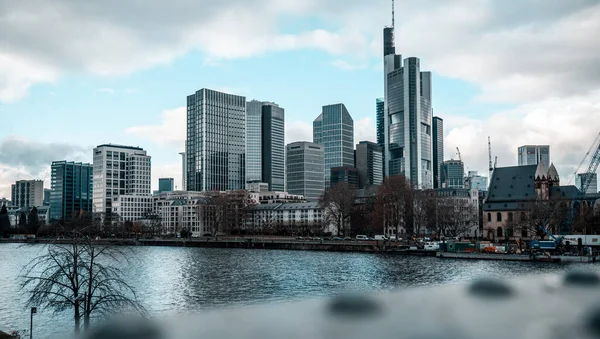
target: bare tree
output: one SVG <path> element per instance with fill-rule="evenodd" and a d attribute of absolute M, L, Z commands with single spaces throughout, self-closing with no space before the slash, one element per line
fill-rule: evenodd
<path fill-rule="evenodd" d="M 441 208 L 443 209 L 442 215 L 444 215 L 444 219 L 442 223 L 444 224 L 444 234 L 451 237 L 463 236 L 474 226 L 478 225 L 477 221 L 478 217 L 475 207 L 469 204 L 468 200 L 462 199 L 442 198 Z"/>
<path fill-rule="evenodd" d="M 77 334 L 80 330 L 80 322 L 83 315 L 84 329 L 88 329 L 90 325 L 90 319 L 93 314 L 106 315 L 117 310 L 129 307 L 145 314 L 143 306 L 138 302 L 133 288 L 124 280 L 122 271 L 114 265 L 127 259 L 122 250 L 112 246 L 100 244 L 87 237 L 82 237 L 77 233 L 71 240 L 69 244 L 49 244 L 46 249 L 46 253 L 35 258 L 24 268 L 25 273 L 21 277 L 21 285 L 29 294 L 28 304 L 42 306 L 52 309 L 56 313 L 72 309 L 74 317 L 74 327 Z"/>
<path fill-rule="evenodd" d="M 554 234 L 558 234 L 563 226 L 567 217 L 569 206 L 564 200 L 537 200 L 521 203 L 521 209 L 517 223 L 517 227 L 525 231 L 533 237 L 538 237 L 543 240 L 546 236 L 546 231 Z"/>
<path fill-rule="evenodd" d="M 411 186 L 404 176 L 392 176 L 384 179 L 383 183 L 379 190 L 375 207 L 375 213 L 381 215 L 383 219 L 384 227 L 393 227 L 396 231 L 396 239 L 402 227 L 406 228 L 408 218 L 406 217 L 412 215 L 412 211 L 407 214 L 407 206 L 412 206 L 412 203 L 407 203 L 408 200 L 412 200 Z"/>
<path fill-rule="evenodd" d="M 342 233 L 345 235 L 349 235 L 349 224 L 348 219 L 350 218 L 354 204 L 354 190 L 349 186 L 347 182 L 340 182 L 324 193 L 320 200 L 320 205 L 324 208 L 326 223 L 331 223 L 336 226 L 338 235 Z"/>
<path fill-rule="evenodd" d="M 414 205 L 413 208 L 414 217 L 413 221 L 414 229 L 413 231 L 415 236 L 420 236 L 426 229 L 435 228 L 431 226 L 435 224 L 436 220 L 435 205 L 436 201 L 435 192 L 432 190 L 422 190 L 420 191 L 415 191 Z"/>

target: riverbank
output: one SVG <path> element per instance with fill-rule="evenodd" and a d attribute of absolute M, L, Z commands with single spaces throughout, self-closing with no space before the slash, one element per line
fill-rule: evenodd
<path fill-rule="evenodd" d="M 533 262 L 542 262 L 565 263 L 571 263 L 575 262 L 580 263 L 588 263 L 597 262 L 597 256 L 572 256 L 550 255 L 549 256 L 543 255 L 528 255 L 506 254 L 467 253 L 438 252 L 436 254 L 437 258 L 448 259 L 481 260 L 508 261 Z"/>

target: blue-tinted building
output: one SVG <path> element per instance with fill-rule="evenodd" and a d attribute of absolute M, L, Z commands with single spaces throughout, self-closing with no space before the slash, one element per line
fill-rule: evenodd
<path fill-rule="evenodd" d="M 354 166 L 354 124 L 352 118 L 344 105 L 340 103 L 332 105 L 323 106 L 322 112 L 313 122 L 313 143 L 324 145 L 324 173 L 325 187 L 328 188 L 330 180 L 330 169 L 333 167 Z"/>
<path fill-rule="evenodd" d="M 187 191 L 219 191 L 244 189 L 246 181 L 245 175 L 246 133 L 246 99 L 242 96 L 223 93 L 208 89 L 202 89 L 187 97 L 187 139 L 186 146 L 187 168 Z"/>
<path fill-rule="evenodd" d="M 74 215 L 78 215 L 83 212 L 92 212 L 93 194 L 93 168 L 91 164 L 78 162 L 54 161 L 51 166 L 50 216 L 50 220 L 70 219 Z"/>
<path fill-rule="evenodd" d="M 174 178 L 159 178 L 158 183 L 159 193 L 166 192 L 170 192 L 174 191 Z"/>

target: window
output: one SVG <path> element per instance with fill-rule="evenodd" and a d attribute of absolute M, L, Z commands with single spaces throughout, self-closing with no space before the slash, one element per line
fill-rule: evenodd
<path fill-rule="evenodd" d="M 488 222 L 491 222 L 492 220 L 491 213 L 488 213 L 487 216 Z"/>
<path fill-rule="evenodd" d="M 503 236 L 503 232 L 502 227 L 498 227 L 497 230 L 497 237 L 501 237 Z"/>
<path fill-rule="evenodd" d="M 528 231 L 524 229 L 522 230 L 521 231 L 521 237 L 525 238 L 528 237 Z"/>
<path fill-rule="evenodd" d="M 497 221 L 500 222 L 502 221 L 502 215 L 499 211 L 497 214 Z"/>
<path fill-rule="evenodd" d="M 510 212 L 508 214 L 508 221 L 511 222 L 513 221 L 513 214 L 514 213 Z"/>

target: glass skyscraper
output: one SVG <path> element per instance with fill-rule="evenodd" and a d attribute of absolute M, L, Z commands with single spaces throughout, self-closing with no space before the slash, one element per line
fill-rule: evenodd
<path fill-rule="evenodd" d="M 50 216 L 50 220 L 57 221 L 62 219 L 67 220 L 84 212 L 92 212 L 93 195 L 93 168 L 91 164 L 78 162 L 54 161 L 51 166 Z"/>
<path fill-rule="evenodd" d="M 187 191 L 220 191 L 244 189 L 246 180 L 245 176 L 246 128 L 246 97 L 223 93 L 208 89 L 202 89 L 187 97 L 187 134 L 186 151 L 188 176 L 187 185 Z"/>
<path fill-rule="evenodd" d="M 306 199 L 313 200 L 318 200 L 322 195 L 324 191 L 324 178 L 323 174 L 324 168 L 324 149 L 323 145 L 309 142 L 295 142 L 286 145 L 286 158 L 287 174 L 286 178 L 287 184 L 287 191 L 291 194 L 303 195 Z"/>
<path fill-rule="evenodd" d="M 356 145 L 355 160 L 358 172 L 359 188 L 365 188 L 372 185 L 381 185 L 383 178 L 382 148 L 377 144 L 367 141 L 362 141 Z"/>
<path fill-rule="evenodd" d="M 550 165 L 550 145 L 525 145 L 518 147 L 518 166 L 537 165 L 539 160 L 541 159 L 545 168 L 548 169 Z"/>
<path fill-rule="evenodd" d="M 263 102 L 261 101 L 253 100 L 246 103 L 246 182 L 262 182 L 262 112 Z"/>
<path fill-rule="evenodd" d="M 465 188 L 464 165 L 463 161 L 457 160 L 447 160 L 442 163 L 442 188 Z"/>
<path fill-rule="evenodd" d="M 158 191 L 161 192 L 170 192 L 174 191 L 174 178 L 159 178 L 158 181 Z"/>
<path fill-rule="evenodd" d="M 330 168 L 335 167 L 350 166 L 354 166 L 354 123 L 344 104 L 340 104 L 323 106 L 322 112 L 313 122 L 313 143 L 324 145 L 324 173 L 325 187 L 328 188 L 330 179 Z"/>
<path fill-rule="evenodd" d="M 441 167 L 444 160 L 444 144 L 443 139 L 444 135 L 443 128 L 443 120 L 439 117 L 433 117 L 433 180 L 434 188 L 441 188 Z"/>
<path fill-rule="evenodd" d="M 376 130 L 377 144 L 383 149 L 385 142 L 385 137 L 384 128 L 385 130 L 384 121 L 384 103 L 385 103 L 383 98 L 377 98 L 376 101 Z"/>
<path fill-rule="evenodd" d="M 285 191 L 285 134 L 284 109 L 273 103 L 265 103 L 262 107 L 262 162 L 262 182 L 268 183 L 270 191 Z"/>

